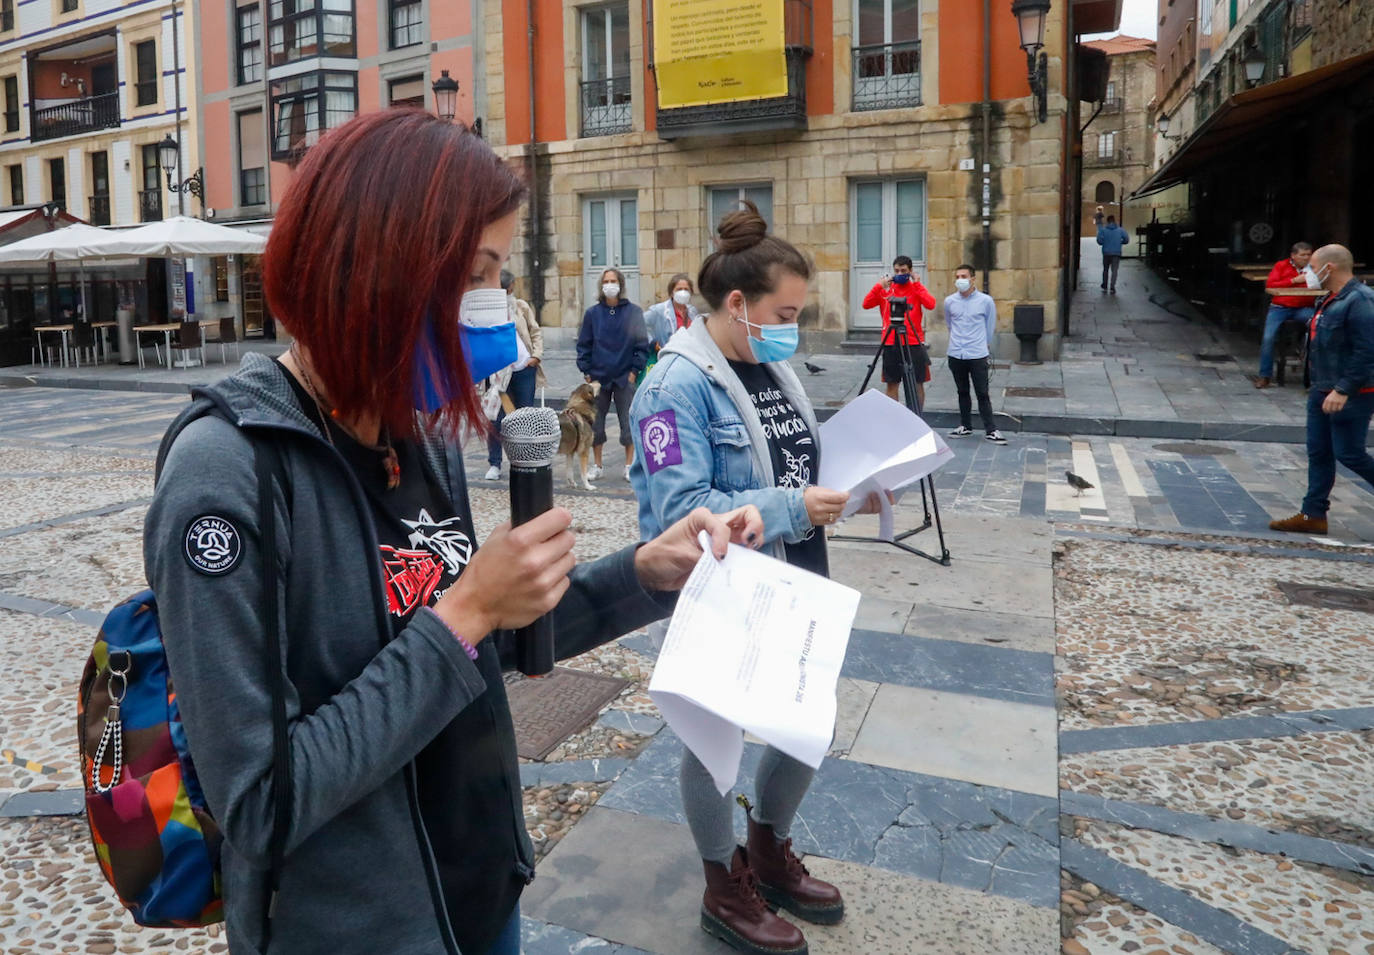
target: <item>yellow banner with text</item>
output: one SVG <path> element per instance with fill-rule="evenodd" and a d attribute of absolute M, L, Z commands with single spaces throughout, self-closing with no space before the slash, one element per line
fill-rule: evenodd
<path fill-rule="evenodd" d="M 787 96 L 788 84 L 785 45 L 784 0 L 659 0 L 654 6 L 653 42 L 659 106 L 665 109 Z"/>

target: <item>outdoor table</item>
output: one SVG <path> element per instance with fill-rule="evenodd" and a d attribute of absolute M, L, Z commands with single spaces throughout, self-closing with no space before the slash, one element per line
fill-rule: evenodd
<path fill-rule="evenodd" d="M 1271 296 L 1291 296 L 1317 298 L 1328 293 L 1323 289 L 1311 289 L 1304 287 L 1265 287 L 1265 293 Z"/>
<path fill-rule="evenodd" d="M 37 338 L 40 352 L 40 361 L 45 351 L 42 345 L 42 336 L 46 333 L 61 333 L 61 366 L 65 368 L 68 364 L 68 334 L 74 330 L 74 324 L 67 324 L 39 325 L 32 326 L 34 333 Z"/>
<path fill-rule="evenodd" d="M 151 325 L 135 326 L 133 330 L 138 335 L 147 332 L 161 332 L 164 336 L 164 341 L 168 356 L 167 366 L 170 370 L 173 366 L 170 349 L 172 333 L 180 330 L 180 322 Z M 184 360 L 175 364 L 175 367 L 186 368 L 196 367 L 201 363 L 187 356 Z M 208 320 L 197 320 L 202 327 L 218 326 L 218 319 L 210 319 Z M 142 367 L 142 353 L 140 348 L 140 367 Z"/>

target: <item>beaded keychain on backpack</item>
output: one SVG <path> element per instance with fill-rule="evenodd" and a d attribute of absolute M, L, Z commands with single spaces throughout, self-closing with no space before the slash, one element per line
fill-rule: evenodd
<path fill-rule="evenodd" d="M 127 678 L 132 665 L 132 655 L 127 651 L 115 651 L 110 654 L 107 688 L 112 702 L 107 711 L 105 725 L 92 764 L 92 788 L 98 793 L 107 793 L 118 784 L 122 768 L 122 734 L 121 703 L 127 691 Z M 114 751 L 110 784 L 102 783 L 100 777 L 107 745 L 112 739 Z M 122 667 L 115 664 L 115 654 L 123 655 Z M 118 692 L 115 687 L 116 677 L 119 683 Z"/>

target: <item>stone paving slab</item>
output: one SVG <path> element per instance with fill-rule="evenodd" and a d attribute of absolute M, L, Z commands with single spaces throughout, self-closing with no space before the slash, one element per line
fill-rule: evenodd
<path fill-rule="evenodd" d="M 20 792 L 0 802 L 0 818 L 17 818 L 47 816 L 66 816 L 83 815 L 85 811 L 85 793 L 83 789 L 62 789 L 64 790 Z"/>
<path fill-rule="evenodd" d="M 717 955 L 729 949 L 701 931 L 698 924 L 702 886 L 701 863 L 685 825 L 662 823 L 649 817 L 598 807 L 546 859 L 522 903 L 529 915 L 581 932 L 654 951 L 686 955 Z M 806 863 L 816 875 L 840 886 L 848 902 L 845 922 L 825 928 L 800 922 L 812 953 L 895 955 L 921 951 L 947 953 L 1046 953 L 1055 947 L 1058 927 L 1053 910 L 947 885 L 928 882 L 818 856 L 806 856 Z"/>

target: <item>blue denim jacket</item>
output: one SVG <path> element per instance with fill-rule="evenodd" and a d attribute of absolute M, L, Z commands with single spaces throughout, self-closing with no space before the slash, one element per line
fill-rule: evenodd
<path fill-rule="evenodd" d="M 637 391 L 629 411 L 636 454 L 630 477 L 639 505 L 641 537 L 647 541 L 700 505 L 718 513 L 749 504 L 757 506 L 765 522 L 765 540 L 778 558 L 784 557 L 782 543 L 797 543 L 813 530 L 804 505 L 804 489 L 777 488 L 765 435 L 749 396 L 711 336 L 703 320 L 675 334 Z M 766 365 L 781 390 L 794 405 L 820 443 L 814 413 L 797 376 L 785 361 Z"/>
<path fill-rule="evenodd" d="M 1315 321 L 1316 327 L 1309 343 L 1308 357 L 1312 387 L 1320 391 L 1337 390 L 1346 395 L 1358 394 L 1365 388 L 1374 387 L 1374 289 L 1353 278 L 1346 286 L 1321 301 Z"/>

